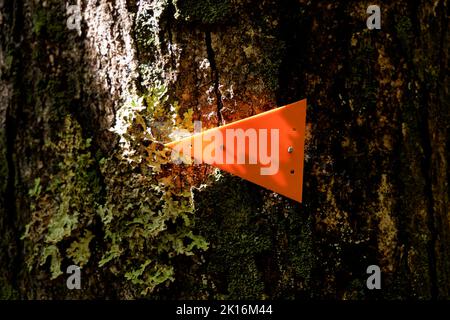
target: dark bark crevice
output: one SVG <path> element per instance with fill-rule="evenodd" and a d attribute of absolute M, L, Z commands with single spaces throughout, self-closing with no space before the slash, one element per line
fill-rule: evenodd
<path fill-rule="evenodd" d="M 175 70 L 176 68 L 176 60 L 174 56 L 173 51 L 174 38 L 172 29 L 175 24 L 175 21 L 174 17 L 176 9 L 173 3 L 173 1 L 169 1 L 169 2 L 166 9 L 165 10 L 166 16 L 167 14 L 166 25 L 166 30 L 168 38 L 167 41 L 170 47 L 169 51 L 171 68 Z"/>
<path fill-rule="evenodd" d="M 436 299 L 438 295 L 437 278 L 437 264 L 436 251 L 437 231 L 436 226 L 434 204 L 432 170 L 433 172 L 432 155 L 433 151 L 432 148 L 431 133 L 428 121 L 429 117 L 428 107 L 424 107 L 423 110 L 423 144 L 424 154 L 423 165 L 425 184 L 425 193 L 427 200 L 428 222 L 428 226 L 430 233 L 430 238 L 428 244 L 429 274 L 431 284 L 430 291 L 432 299 Z"/>
<path fill-rule="evenodd" d="M 24 101 L 22 91 L 23 82 L 22 43 L 22 32 L 24 23 L 23 10 L 23 2 L 17 0 L 12 3 L 11 10 L 12 14 L 11 29 L 11 41 L 9 45 L 12 49 L 13 57 L 11 68 L 12 84 L 12 96 L 6 110 L 5 129 L 6 162 L 7 166 L 6 188 L 4 194 L 5 214 L 4 220 L 12 232 L 11 238 L 14 242 L 8 250 L 9 257 L 11 260 L 9 263 L 11 275 L 11 283 L 14 288 L 18 288 L 19 276 L 21 261 L 20 253 L 22 246 L 22 242 L 20 239 L 20 221 L 17 210 L 16 203 L 17 192 L 16 188 L 17 182 L 18 165 L 16 148 L 17 126 L 17 122 L 19 118 L 20 109 Z"/>
<path fill-rule="evenodd" d="M 222 96 L 219 87 L 220 83 L 219 74 L 216 63 L 214 50 L 212 46 L 211 33 L 210 31 L 205 31 L 205 40 L 207 52 L 208 59 L 210 63 L 211 72 L 212 80 L 213 78 L 214 93 L 216 97 L 217 101 L 217 112 L 218 124 L 219 126 L 223 124 L 223 119 L 221 111 L 223 107 Z"/>
<path fill-rule="evenodd" d="M 441 235 L 441 241 L 447 238 L 448 229 L 444 228 L 445 218 L 440 211 L 440 208 L 436 208 L 437 203 L 444 200 L 445 195 L 437 193 L 439 190 L 433 190 L 435 183 L 440 183 L 438 178 L 433 175 L 440 174 L 439 169 L 440 163 L 438 145 L 441 141 L 439 137 L 441 134 L 441 123 L 447 124 L 447 115 L 441 113 L 445 110 L 442 104 L 442 94 L 441 87 L 446 85 L 445 79 L 446 75 L 445 64 L 445 42 L 447 38 L 448 28 L 447 18 L 449 13 L 445 9 L 445 1 L 441 0 L 438 6 L 439 10 L 438 27 L 440 31 L 437 58 L 439 69 L 436 86 L 436 108 L 434 112 L 426 118 L 428 127 L 428 140 L 426 144 L 427 148 L 426 150 L 428 170 L 427 183 L 427 191 L 429 199 L 430 229 L 432 236 L 429 249 L 433 259 L 431 274 L 432 284 L 432 297 L 438 300 L 441 296 L 441 290 L 439 286 L 439 278 L 446 277 L 445 271 L 440 269 L 437 264 L 438 259 L 445 260 L 446 256 L 445 248 L 437 247 L 439 240 L 439 235 Z M 443 120 L 436 118 L 443 116 Z M 429 127 L 434 125 L 434 129 Z"/>
<path fill-rule="evenodd" d="M 443 241 L 447 236 L 442 232 L 443 220 L 442 214 L 436 205 L 444 195 L 436 194 L 437 190 L 434 190 L 435 184 L 438 183 L 438 177 L 434 176 L 439 173 L 439 151 L 437 148 L 440 141 L 440 129 L 441 120 L 435 117 L 440 117 L 443 110 L 441 102 L 441 85 L 445 85 L 445 42 L 447 30 L 446 25 L 446 18 L 444 1 L 440 1 L 438 6 L 440 14 L 435 25 L 440 32 L 440 36 L 437 37 L 438 42 L 436 55 L 431 54 L 429 59 L 435 58 L 439 69 L 436 81 L 431 88 L 435 90 L 436 99 L 433 93 L 428 90 L 423 91 L 422 135 L 424 152 L 423 167 L 425 183 L 425 193 L 427 201 L 428 226 L 430 233 L 430 238 L 427 246 L 429 262 L 429 273 L 431 285 L 430 290 L 432 299 L 438 299 L 441 295 L 439 283 L 440 266 L 439 260 L 445 259 L 445 252 L 440 252 L 438 245 L 439 241 Z M 446 115 L 442 115 L 445 119 Z"/>

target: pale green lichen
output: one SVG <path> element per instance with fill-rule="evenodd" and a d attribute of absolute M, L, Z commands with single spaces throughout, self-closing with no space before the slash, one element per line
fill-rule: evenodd
<path fill-rule="evenodd" d="M 185 119 L 179 119 L 177 115 L 177 103 L 167 107 L 167 90 L 162 87 L 155 87 L 142 97 L 131 97 L 128 102 L 118 113 L 118 118 L 113 130 L 120 135 L 122 151 L 105 160 L 100 164 L 106 187 L 106 202 L 98 207 L 97 211 L 103 223 L 105 235 L 106 250 L 99 265 L 107 267 L 112 271 L 124 269 L 125 278 L 142 289 L 140 293 L 145 295 L 152 292 L 158 285 L 174 280 L 174 271 L 171 260 L 178 255 L 191 255 L 197 250 L 205 250 L 208 246 L 204 239 L 192 233 L 192 216 L 194 209 L 189 183 L 173 170 L 173 166 L 170 162 L 170 150 L 164 149 L 158 138 L 163 139 L 172 130 L 176 130 Z M 158 124 L 164 123 L 163 130 Z M 189 113 L 185 113 L 185 117 L 189 117 Z"/>
<path fill-rule="evenodd" d="M 198 250 L 205 250 L 209 247 L 205 240 L 192 232 L 193 223 L 192 218 L 194 209 L 190 183 L 173 170 L 173 166 L 170 162 L 170 150 L 165 149 L 156 138 L 167 136 L 168 130 L 176 130 L 192 122 L 192 113 L 188 110 L 181 118 L 177 115 L 179 108 L 178 104 L 167 105 L 167 90 L 162 87 L 155 87 L 142 97 L 132 96 L 117 113 L 116 123 L 112 130 L 120 136 L 120 148 L 110 156 L 98 161 L 98 169 L 90 151 L 90 139 L 84 139 L 81 135 L 81 128 L 72 117 L 67 116 L 63 128 L 55 140 L 45 146 L 46 151 L 57 159 L 52 176 L 37 177 L 29 191 L 32 215 L 23 237 L 26 243 L 28 267 L 32 269 L 50 264 L 51 280 L 62 275 L 62 265 L 73 263 L 81 267 L 88 265 L 92 259 L 91 247 L 96 246 L 95 263 L 100 267 L 124 278 L 133 284 L 137 295 L 149 295 L 160 285 L 174 280 L 173 258 L 179 255 L 191 256 Z M 157 130 L 157 123 L 164 123 L 163 130 Z M 103 231 L 100 235 L 92 231 L 99 228 Z"/>
<path fill-rule="evenodd" d="M 71 247 L 75 245 L 77 239 L 81 237 L 85 229 L 92 226 L 95 213 L 95 204 L 100 188 L 95 172 L 94 160 L 89 150 L 90 146 L 90 139 L 83 139 L 80 126 L 72 117 L 68 116 L 64 119 L 64 124 L 55 142 L 48 142 L 43 149 L 57 159 L 53 165 L 54 173 L 49 176 L 37 177 L 29 191 L 31 215 L 31 221 L 27 224 L 23 238 L 26 244 L 26 260 L 30 269 L 47 264 L 47 258 L 51 256 L 50 267 L 53 280 L 62 274 L 61 267 L 64 258 L 61 253 L 63 249 L 65 241 L 72 241 Z M 86 262 L 86 254 L 78 250 L 72 250 L 70 256 L 74 262 Z M 78 253 L 84 255 L 79 257 Z"/>

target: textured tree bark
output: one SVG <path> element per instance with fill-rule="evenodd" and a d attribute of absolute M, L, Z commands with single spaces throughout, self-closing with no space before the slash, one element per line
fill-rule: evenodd
<path fill-rule="evenodd" d="M 448 299 L 450 294 L 450 234 L 449 197 L 450 113 L 448 83 L 448 1 L 393 1 L 381 4 L 382 30 L 367 30 L 366 23 L 368 1 L 236 1 L 184 0 L 170 1 L 82 0 L 78 3 L 82 15 L 80 32 L 67 28 L 67 6 L 76 4 L 57 1 L 0 1 L 0 57 L 1 180 L 0 233 L 0 298 L 135 298 L 142 295 L 123 270 L 100 263 L 110 241 L 104 238 L 106 228 L 94 207 L 102 206 L 111 198 L 118 199 L 116 205 L 128 203 L 128 193 L 116 194 L 111 190 L 118 184 L 106 173 L 124 170 L 116 161 L 107 162 L 107 171 L 99 160 L 113 157 L 120 149 L 119 137 L 109 130 L 117 120 L 117 112 L 130 96 L 143 96 L 154 88 L 165 87 L 167 99 L 161 104 L 178 106 L 178 114 L 191 113 L 206 126 L 217 126 L 307 97 L 308 101 L 303 204 L 296 203 L 240 179 L 202 167 L 193 185 L 204 183 L 208 186 L 194 189 L 192 232 L 203 236 L 210 248 L 172 257 L 173 275 L 143 295 L 151 298 L 237 298 Z M 85 188 L 72 190 L 79 198 L 70 200 L 69 216 L 76 211 L 94 236 L 87 244 L 89 255 L 82 274 L 83 290 L 67 290 L 65 274 L 52 279 L 47 259 L 29 271 L 27 262 L 33 255 L 33 241 L 39 242 L 51 232 L 45 229 L 40 238 L 22 239 L 28 223 L 39 218 L 43 225 L 55 217 L 43 214 L 42 203 L 61 213 L 69 184 L 59 184 L 58 189 L 47 192 L 64 162 L 47 143 L 58 140 L 62 131 L 70 146 L 78 144 L 77 129 L 67 130 L 67 116 L 79 129 L 83 140 L 93 139 L 84 150 L 90 150 L 88 165 L 68 164 L 77 174 L 88 176 Z M 382 290 L 366 290 L 366 268 L 374 263 L 382 269 Z M 69 245 L 67 236 L 57 245 L 61 251 L 62 271 L 73 262 L 61 249 Z M 37 207 L 33 200 L 43 194 L 48 195 Z M 151 198 L 156 193 L 149 188 L 140 195 Z M 120 190 L 133 190 L 131 181 Z"/>

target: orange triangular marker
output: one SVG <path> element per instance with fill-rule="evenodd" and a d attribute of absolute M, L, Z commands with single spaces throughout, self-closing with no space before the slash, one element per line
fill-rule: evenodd
<path fill-rule="evenodd" d="M 219 127 L 210 129 L 183 139 L 165 145 L 173 149 L 172 155 L 191 156 L 196 163 L 207 163 L 292 199 L 302 202 L 302 194 L 303 170 L 306 115 L 306 100 L 303 100 Z"/>

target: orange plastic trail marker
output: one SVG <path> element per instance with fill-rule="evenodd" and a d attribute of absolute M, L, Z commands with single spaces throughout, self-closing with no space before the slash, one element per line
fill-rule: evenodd
<path fill-rule="evenodd" d="M 222 126 L 204 131 L 183 139 L 166 144 L 166 146 L 172 148 L 172 156 L 181 158 L 190 156 L 197 163 L 207 163 L 292 199 L 301 202 L 302 195 L 304 149 L 306 117 L 306 100 L 303 100 Z"/>

